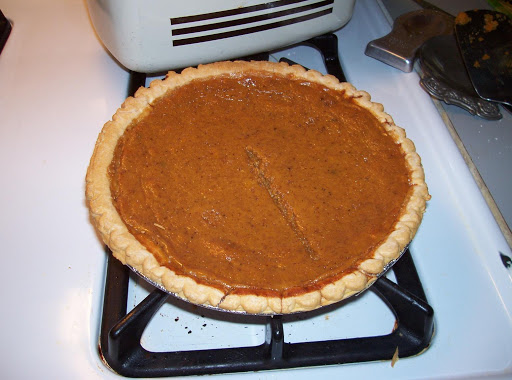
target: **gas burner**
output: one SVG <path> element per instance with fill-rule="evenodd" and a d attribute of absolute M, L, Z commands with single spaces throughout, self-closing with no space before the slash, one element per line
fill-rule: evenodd
<path fill-rule="evenodd" d="M 429 346 L 434 330 L 433 309 L 428 305 L 410 253 L 408 250 L 392 268 L 396 278 L 396 283 L 384 277 L 377 280 L 370 289 L 376 293 L 395 315 L 396 323 L 389 335 L 298 343 L 288 343 L 284 341 L 283 316 L 274 316 L 262 317 L 265 324 L 266 338 L 263 344 L 251 347 L 245 347 L 168 352 L 151 352 L 142 347 L 140 342 L 144 330 L 154 315 L 171 296 L 159 289 L 154 290 L 129 313 L 126 309 L 130 270 L 109 254 L 104 303 L 100 339 L 100 352 L 105 363 L 116 372 L 127 377 L 151 377 L 197 375 L 303 367 L 383 360 L 391 360 L 395 354 L 402 358 L 419 354 Z"/>
<path fill-rule="evenodd" d="M 153 317 L 171 296 L 156 288 L 141 302 L 130 311 L 127 310 L 128 292 L 131 271 L 108 252 L 107 271 L 99 346 L 100 353 L 105 363 L 118 374 L 130 377 L 153 377 L 213 374 L 304 367 L 384 360 L 392 360 L 395 356 L 402 358 L 419 354 L 428 348 L 434 331 L 433 310 L 428 303 L 409 250 L 408 249 L 392 268 L 397 283 L 385 277 L 379 278 L 370 288 L 393 313 L 396 319 L 394 326 L 390 326 L 391 333 L 386 335 L 292 343 L 285 342 L 284 316 L 265 316 L 257 317 L 265 327 L 265 340 L 262 344 L 251 346 L 165 352 L 150 352 L 141 345 L 142 334 Z M 337 40 L 333 33 L 311 39 L 303 44 L 315 47 L 322 53 L 328 73 L 336 76 L 342 81 L 346 81 L 338 59 Z M 146 74 L 131 73 L 129 93 L 133 94 L 137 88 L 145 85 Z M 226 313 L 219 311 L 216 317 L 222 319 Z M 302 319 L 312 312 L 300 313 Z M 332 307 L 343 307 L 343 302 Z M 244 323 L 243 315 L 238 323 Z"/>

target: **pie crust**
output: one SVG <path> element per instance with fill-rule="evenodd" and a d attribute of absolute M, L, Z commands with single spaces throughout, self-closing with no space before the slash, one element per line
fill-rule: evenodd
<path fill-rule="evenodd" d="M 164 80 L 154 80 L 148 88 L 140 88 L 133 97 L 128 97 L 110 121 L 106 123 L 98 138 L 86 177 L 86 197 L 92 220 L 103 240 L 109 247 L 115 257 L 155 284 L 176 296 L 195 304 L 232 311 L 254 314 L 282 314 L 310 310 L 345 299 L 366 289 L 398 258 L 414 236 L 420 224 L 426 205 L 426 201 L 430 199 L 421 162 L 414 145 L 406 136 L 404 130 L 395 125 L 392 118 L 384 112 L 381 104 L 371 102 L 369 93 L 357 90 L 349 83 L 341 83 L 333 76 L 321 74 L 313 70 L 306 70 L 300 66 L 282 63 L 237 61 L 233 62 L 220 62 L 183 70 L 180 75 L 170 71 Z M 228 74 L 234 76 L 254 71 L 273 75 L 293 78 L 315 83 L 344 93 L 358 105 L 371 113 L 400 147 L 408 169 L 410 190 L 392 230 L 370 255 L 356 267 L 330 282 L 324 283 L 321 288 L 279 296 L 262 292 L 231 292 L 197 281 L 189 276 L 180 274 L 159 263 L 153 254 L 130 233 L 113 203 L 108 172 L 118 142 L 125 131 L 134 121 L 150 108 L 153 103 L 168 92 L 194 81 Z"/>

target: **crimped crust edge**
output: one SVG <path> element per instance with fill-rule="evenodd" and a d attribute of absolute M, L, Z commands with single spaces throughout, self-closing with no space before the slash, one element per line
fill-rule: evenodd
<path fill-rule="evenodd" d="M 233 62 L 219 62 L 183 70 L 180 75 L 170 71 L 165 79 L 153 81 L 149 88 L 140 88 L 133 97 L 128 97 L 109 122 L 105 124 L 98 138 L 86 176 L 86 199 L 92 219 L 103 240 L 109 247 L 115 257 L 176 296 L 196 304 L 209 306 L 226 310 L 254 314 L 284 314 L 310 310 L 342 300 L 362 291 L 372 284 L 390 262 L 397 259 L 416 233 L 426 207 L 426 202 L 430 197 L 424 178 L 424 174 L 420 159 L 411 140 L 407 138 L 403 129 L 395 125 L 391 116 L 385 113 L 381 104 L 373 103 L 368 93 L 356 90 L 350 83 L 340 83 L 335 77 L 312 70 L 306 70 L 301 66 L 282 63 L 237 61 Z M 248 70 L 255 70 L 287 75 L 319 83 L 336 90 L 343 91 L 375 116 L 400 145 L 410 170 L 412 189 L 409 200 L 392 233 L 377 247 L 372 258 L 364 260 L 350 273 L 318 290 L 295 296 L 283 297 L 268 297 L 257 295 L 246 295 L 228 294 L 214 287 L 197 283 L 190 277 L 178 275 L 167 267 L 159 265 L 155 258 L 127 229 L 112 202 L 107 168 L 112 160 L 117 141 L 132 121 L 142 114 L 151 103 L 167 91 L 180 86 L 194 79 L 205 78 L 227 73 L 237 75 Z"/>

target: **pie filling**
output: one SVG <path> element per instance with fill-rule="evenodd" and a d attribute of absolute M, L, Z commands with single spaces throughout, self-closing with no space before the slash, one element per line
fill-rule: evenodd
<path fill-rule="evenodd" d="M 229 292 L 282 296 L 317 289 L 354 271 L 361 262 L 371 257 L 375 249 L 392 231 L 411 193 L 409 171 L 401 148 L 372 114 L 341 92 L 304 80 L 254 72 L 194 80 L 157 99 L 128 128 L 118 142 L 109 168 L 110 188 L 115 207 L 128 229 L 157 259 L 159 264 L 204 284 Z"/>

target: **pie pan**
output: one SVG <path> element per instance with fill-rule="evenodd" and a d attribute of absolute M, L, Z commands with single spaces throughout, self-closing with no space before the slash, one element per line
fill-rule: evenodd
<path fill-rule="evenodd" d="M 181 74 L 171 73 L 162 81 L 154 81 L 150 87 L 139 89 L 133 98 L 128 98 L 100 134 L 87 174 L 86 196 L 93 222 L 116 258 L 154 284 L 172 294 L 198 305 L 251 314 L 286 314 L 310 310 L 334 303 L 365 290 L 400 257 L 418 229 L 429 196 L 420 159 L 413 144 L 380 105 L 371 101 L 369 94 L 331 76 L 284 63 L 258 62 L 219 62 L 184 70 Z M 288 116 L 298 114 L 296 101 L 288 101 L 296 93 L 306 96 L 308 106 L 299 118 L 309 122 L 301 125 L 290 122 L 287 132 L 305 135 L 301 141 L 292 140 L 265 124 L 256 130 L 270 145 L 261 144 L 261 140 L 243 140 L 227 147 L 236 150 L 237 158 L 232 160 L 243 169 L 225 173 L 221 180 L 234 174 L 242 188 L 233 186 L 237 211 L 246 206 L 250 214 L 229 214 L 228 226 L 240 224 L 235 234 L 226 237 L 202 215 L 211 206 L 195 203 L 197 198 L 187 199 L 190 188 L 172 178 L 170 183 L 188 191 L 178 196 L 163 183 L 150 187 L 151 193 L 160 188 L 164 197 L 172 196 L 170 213 L 159 208 L 155 214 L 154 204 L 138 206 L 145 195 L 146 178 L 154 179 L 153 172 L 148 172 L 153 166 L 166 179 L 186 172 L 185 166 L 177 160 L 182 152 L 173 140 L 160 145 L 177 152 L 164 172 L 159 165 L 143 163 L 138 172 L 118 166 L 145 154 L 143 150 L 127 148 L 133 154 L 127 158 L 114 155 L 123 154 L 126 144 L 118 142 L 133 130 L 133 141 L 149 144 L 151 152 L 155 151 L 154 139 L 141 137 L 147 130 L 156 130 L 160 138 L 169 136 L 160 123 L 172 120 L 172 136 L 191 131 L 189 126 L 176 126 L 176 117 L 188 120 L 192 113 L 170 117 L 169 112 L 181 112 L 176 101 L 200 98 L 205 114 L 212 114 L 217 92 L 209 99 L 202 91 L 209 92 L 221 85 L 221 98 L 245 109 L 260 105 L 260 100 L 244 100 L 251 96 L 284 94 L 280 112 L 286 110 Z M 136 207 L 127 218 L 130 222 L 148 209 L 150 214 L 140 229 L 126 225 L 117 208 L 120 184 L 110 185 L 110 169 L 118 179 L 121 172 L 134 177 L 137 185 L 125 194 L 141 191 L 143 195 L 125 199 L 122 207 Z M 247 256 L 235 256 L 237 267 L 232 266 L 232 255 L 222 246 L 211 245 L 219 240 L 244 243 L 237 250 L 244 251 L 247 245 L 246 236 L 263 236 L 271 238 L 270 250 L 241 252 Z M 169 225 L 159 221 L 160 215 L 174 217 L 175 201 L 194 209 L 185 215 L 194 215 L 201 227 L 191 226 L 186 218 L 182 229 L 176 229 L 175 218 Z M 304 171 L 303 162 L 311 166 L 310 151 L 303 149 L 312 144 L 320 147 L 315 154 L 330 165 L 319 178 L 316 170 Z M 297 152 L 302 153 L 298 177 L 288 177 L 291 166 L 281 164 L 281 159 L 295 160 Z M 221 118 L 218 129 L 204 131 L 203 127 L 189 132 L 211 137 L 226 132 L 226 119 Z M 365 196 L 353 198 L 350 184 L 341 180 L 354 171 L 361 170 L 352 183 Z M 273 223 L 265 230 L 249 228 L 255 217 L 282 225 L 277 231 Z M 243 101 L 233 102 L 223 86 L 227 84 L 243 92 Z M 162 256 L 162 247 L 168 244 L 155 245 L 161 235 L 170 236 L 171 256 Z M 249 121 L 262 114 L 259 107 L 247 112 L 247 117 L 235 127 L 235 132 Z M 347 138 L 342 134 L 347 130 L 356 136 L 349 144 L 349 157 L 340 146 Z M 310 199 L 317 200 L 319 195 L 338 203 L 334 209 L 327 203 L 310 206 Z M 207 229 L 206 235 L 197 235 L 193 243 L 185 232 Z M 237 268 L 242 274 L 231 283 L 221 282 L 233 275 L 230 268 Z M 195 262 L 206 263 L 206 273 L 201 268 L 198 276 L 193 273 Z M 343 220 L 343 232 L 331 221 L 339 215 Z M 196 136 L 185 135 L 180 141 L 189 146 Z M 259 287 L 250 282 L 242 283 L 247 273 L 254 277 Z M 175 242 L 186 241 L 186 251 L 176 250 Z M 154 113 L 159 123 L 148 124 L 145 119 Z M 172 267 L 174 260 L 181 266 L 184 260 L 189 260 L 193 266 Z M 338 195 L 327 194 L 324 187 L 317 186 L 321 181 Z M 283 245 L 287 256 L 281 262 L 273 261 L 280 257 Z M 266 91 L 254 90 L 254 83 L 261 83 Z M 220 105 L 214 112 L 216 118 L 225 111 Z M 233 199 L 220 192 L 220 202 Z M 222 274 L 219 278 L 208 277 L 210 272 Z M 310 122 L 309 113 L 315 112 L 316 121 Z M 162 153 L 151 154 L 162 162 Z M 347 214 L 357 208 L 355 219 Z M 350 242 L 338 249 L 340 240 Z M 351 168 L 356 159 L 361 168 Z M 257 194 L 247 202 L 246 194 Z M 262 102 L 270 101 L 273 109 L 276 97 Z M 316 275 L 304 280 L 304 273 Z M 247 148 L 248 141 L 258 149 Z M 203 161 L 197 161 L 203 174 Z M 255 137 L 244 132 L 244 139 Z M 224 184 L 217 187 L 223 191 L 228 187 Z M 199 200 L 210 202 L 210 195 Z M 355 246 L 348 236 L 359 241 Z M 291 86 L 293 92 L 281 92 Z M 277 279 L 275 283 L 266 283 L 271 278 Z M 293 141 L 286 147 L 279 143 Z M 265 203 L 252 203 L 258 198 Z M 348 209 L 338 207 L 343 202 Z M 247 264 L 249 272 L 242 272 Z M 273 134 L 268 139 L 267 129 Z"/>
<path fill-rule="evenodd" d="M 190 304 L 197 306 L 203 307 L 207 309 L 221 312 L 242 315 L 246 314 L 249 315 L 262 316 L 277 315 L 287 315 L 303 313 L 310 311 L 311 310 L 302 310 L 289 313 L 281 313 L 277 312 L 269 313 L 249 313 L 244 310 L 230 310 L 216 306 L 201 304 L 197 304 L 190 301 L 187 298 L 181 297 L 177 294 L 170 291 L 161 284 L 152 280 L 137 269 L 130 265 L 125 265 L 139 277 L 151 285 L 170 295 Z M 376 275 L 372 281 L 369 281 L 365 287 L 359 291 L 344 299 L 345 300 L 358 296 L 370 288 L 380 277 L 384 276 L 391 267 L 397 262 L 398 262 L 403 255 L 408 249 L 408 244 L 400 253 L 398 257 L 387 263 L 382 272 Z"/>

